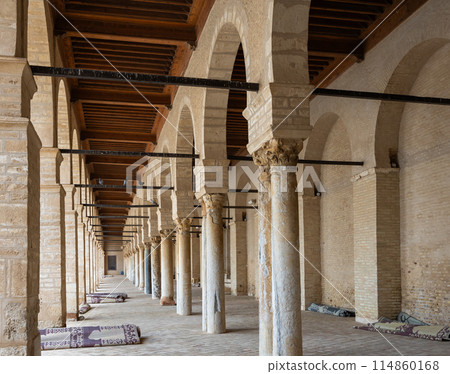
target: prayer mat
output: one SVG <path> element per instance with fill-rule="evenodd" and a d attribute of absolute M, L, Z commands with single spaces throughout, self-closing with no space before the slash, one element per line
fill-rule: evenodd
<path fill-rule="evenodd" d="M 40 330 L 41 338 L 41 350 L 63 349 L 87 347 L 98 347 L 116 345 L 140 344 L 140 329 L 136 325 L 128 324 L 117 326 L 89 326 L 65 328 L 51 328 Z"/>
<path fill-rule="evenodd" d="M 383 333 L 406 336 L 439 341 L 446 340 L 450 340 L 450 326 L 438 325 L 428 325 L 424 326 L 422 325 L 418 326 L 397 321 L 392 321 L 382 317 L 379 322 L 369 324 L 360 326 L 353 326 L 353 328 L 369 331 L 377 331 Z"/>

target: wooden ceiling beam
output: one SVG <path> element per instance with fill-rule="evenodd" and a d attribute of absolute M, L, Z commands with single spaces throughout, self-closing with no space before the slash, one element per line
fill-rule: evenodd
<path fill-rule="evenodd" d="M 84 103 L 91 103 L 115 105 L 142 106 L 147 107 L 151 106 L 138 92 L 125 92 L 117 90 L 101 90 L 91 89 L 77 88 L 71 91 L 71 101 L 80 101 Z M 170 95 L 165 94 L 141 92 L 151 104 L 158 106 L 170 106 L 172 102 Z"/>
<path fill-rule="evenodd" d="M 128 42 L 158 44 L 181 45 L 186 43 L 195 44 L 197 39 L 195 28 L 191 26 L 178 23 L 171 24 L 162 22 L 153 22 L 149 21 L 144 24 L 124 24 L 108 22 L 86 20 L 75 18 L 69 18 L 70 22 L 88 39 L 115 40 Z M 73 28 L 66 20 L 61 17 L 57 17 L 55 21 L 55 34 L 60 35 L 64 34 L 71 37 L 81 37 L 80 33 Z"/>
<path fill-rule="evenodd" d="M 136 133 L 122 132 L 100 131 L 95 131 L 89 130 L 81 132 L 81 140 L 94 140 L 113 141 L 117 142 L 140 143 L 156 143 L 156 137 L 150 134 L 146 133 Z"/>

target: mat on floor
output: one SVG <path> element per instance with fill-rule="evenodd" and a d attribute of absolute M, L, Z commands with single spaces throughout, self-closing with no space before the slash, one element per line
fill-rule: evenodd
<path fill-rule="evenodd" d="M 397 321 L 398 321 L 409 324 L 419 326 L 426 326 L 430 324 L 428 324 L 415 318 L 404 312 L 401 312 L 397 317 Z"/>
<path fill-rule="evenodd" d="M 127 294 L 123 293 L 91 293 L 86 295 L 89 299 L 89 303 L 96 304 L 104 302 L 124 302 L 127 297 Z"/>
<path fill-rule="evenodd" d="M 117 326 L 93 326 L 62 328 L 51 328 L 40 330 L 41 338 L 41 350 L 63 349 L 87 347 L 98 347 L 116 345 L 140 344 L 140 329 L 136 325 L 128 324 Z"/>
<path fill-rule="evenodd" d="M 356 329 L 392 334 L 404 336 L 408 336 L 425 339 L 441 341 L 444 340 L 450 340 L 450 326 L 438 325 L 417 325 L 409 324 L 397 321 L 393 321 L 383 317 L 377 322 L 364 325 L 352 326 Z"/>
<path fill-rule="evenodd" d="M 343 308 L 339 308 L 330 306 L 317 304 L 315 303 L 311 303 L 307 310 L 310 311 L 331 315 L 343 317 L 350 317 L 355 316 L 355 312 L 351 310 Z"/>
<path fill-rule="evenodd" d="M 85 314 L 87 312 L 91 309 L 91 307 L 88 303 L 80 305 L 79 309 L 79 313 L 81 314 Z"/>

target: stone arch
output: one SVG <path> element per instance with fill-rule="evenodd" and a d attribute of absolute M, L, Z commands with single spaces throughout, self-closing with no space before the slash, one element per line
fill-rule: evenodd
<path fill-rule="evenodd" d="M 399 133 L 400 122 L 406 105 L 406 103 L 387 102 L 382 102 L 380 106 L 376 125 L 375 136 L 375 154 L 376 166 L 380 168 L 390 168 L 396 161 L 398 151 Z M 415 82 L 418 75 L 433 54 L 450 42 L 450 39 L 435 38 L 420 43 L 411 49 L 402 59 L 393 73 L 386 87 L 385 92 L 401 94 L 409 94 Z"/>
<path fill-rule="evenodd" d="M 29 0 L 28 11 L 28 46 L 27 57 L 30 65 L 53 66 L 53 50 L 48 38 L 52 35 L 48 6 L 44 0 Z M 31 120 L 41 140 L 43 147 L 48 147 L 52 148 L 57 146 L 57 136 L 54 89 L 55 79 L 48 77 L 35 76 L 34 79 L 38 88 L 38 90 L 31 101 Z"/>
<path fill-rule="evenodd" d="M 375 154 L 378 168 L 382 170 L 398 171 L 398 178 L 392 181 L 395 186 L 389 200 L 393 208 L 391 215 L 398 217 L 399 228 L 396 239 L 399 243 L 401 294 L 401 309 L 428 323 L 437 324 L 446 323 L 450 307 L 445 303 L 446 284 L 438 281 L 447 274 L 449 261 L 448 246 L 449 237 L 447 227 L 445 223 L 450 212 L 449 199 L 448 180 L 450 156 L 450 135 L 447 124 L 450 113 L 448 108 L 443 106 L 397 103 L 381 103 L 376 125 Z M 447 97 L 450 80 L 449 70 L 450 46 L 449 39 L 435 38 L 419 44 L 409 50 L 393 72 L 386 91 L 421 96 Z"/>
<path fill-rule="evenodd" d="M 308 274 L 308 278 L 301 279 L 305 295 L 302 301 L 304 307 L 308 306 L 310 302 L 322 302 L 326 304 L 342 307 L 353 307 L 355 290 L 354 279 L 353 204 L 352 168 L 345 166 L 339 166 L 329 165 L 320 167 L 314 164 L 314 169 L 326 191 L 319 197 L 315 195 L 316 189 L 304 189 L 303 197 L 300 203 L 300 220 L 301 250 L 303 255 L 314 265 L 315 269 L 301 258 L 301 265 L 304 269 L 303 273 Z M 352 149 L 350 137 L 344 124 L 336 113 L 329 112 L 322 115 L 315 124 L 303 153 L 305 159 L 324 159 L 341 160 L 351 159 Z M 314 238 L 310 237 L 312 232 L 316 233 Z M 316 269 L 320 270 L 324 277 L 319 274 Z M 308 179 L 312 184 L 314 180 Z"/>
<path fill-rule="evenodd" d="M 218 160 L 226 160 L 227 156 L 226 145 L 226 132 L 227 110 L 229 93 L 227 90 L 211 89 L 207 89 L 205 97 L 205 107 L 203 133 L 203 143 L 202 153 L 203 159 Z M 225 16 L 219 24 L 214 40 L 209 64 L 208 79 L 215 79 L 231 80 L 234 65 L 236 57 L 240 45 L 242 42 L 246 63 L 246 71 L 248 65 L 246 43 L 239 31 L 243 27 L 236 27 L 232 22 L 226 22 Z"/>
<path fill-rule="evenodd" d="M 69 112 L 70 104 L 68 100 L 66 84 L 64 80 L 60 80 L 59 85 L 57 105 L 57 145 L 59 149 L 72 149 L 71 138 L 71 130 Z M 62 184 L 72 184 L 72 158 L 70 154 L 64 154 L 62 163 L 61 164 L 61 175 L 60 179 Z"/>

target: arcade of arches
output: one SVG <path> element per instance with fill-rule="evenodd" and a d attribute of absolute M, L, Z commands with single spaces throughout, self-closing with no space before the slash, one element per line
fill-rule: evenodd
<path fill-rule="evenodd" d="M 402 310 L 429 324 L 449 324 L 450 217 L 450 110 L 449 106 L 310 95 L 314 87 L 450 98 L 450 3 L 446 0 L 132 0 L 4 0 L 0 12 L 0 355 L 40 355 L 39 328 L 70 326 L 80 320 L 79 307 L 87 302 L 87 294 L 118 283 L 132 292 L 127 313 L 113 318 L 124 323 L 135 313 L 157 326 L 160 317 L 168 330 L 191 320 L 198 337 L 213 336 L 216 348 L 239 332 L 239 318 L 251 323 L 248 351 L 265 355 L 298 355 L 322 352 L 304 322 L 313 321 L 320 336 L 321 318 L 338 326 L 344 323 L 361 349 L 347 353 L 364 355 L 364 341 L 371 333 L 353 330 L 343 319 L 304 312 L 311 302 L 356 310 L 352 324 L 375 321 L 382 316 L 394 319 Z M 203 87 L 33 75 L 33 65 L 216 79 L 260 84 L 258 89 L 245 91 Z M 417 354 L 439 352 L 439 343 L 416 340 Z M 298 164 L 298 159 L 356 161 L 354 165 Z M 136 152 L 159 153 L 159 157 L 140 158 Z M 108 313 L 120 313 L 115 304 L 107 304 Z M 133 311 L 134 300 L 145 300 Z M 103 323 L 99 314 L 91 323 Z M 88 311 L 83 324 L 90 324 Z"/>

